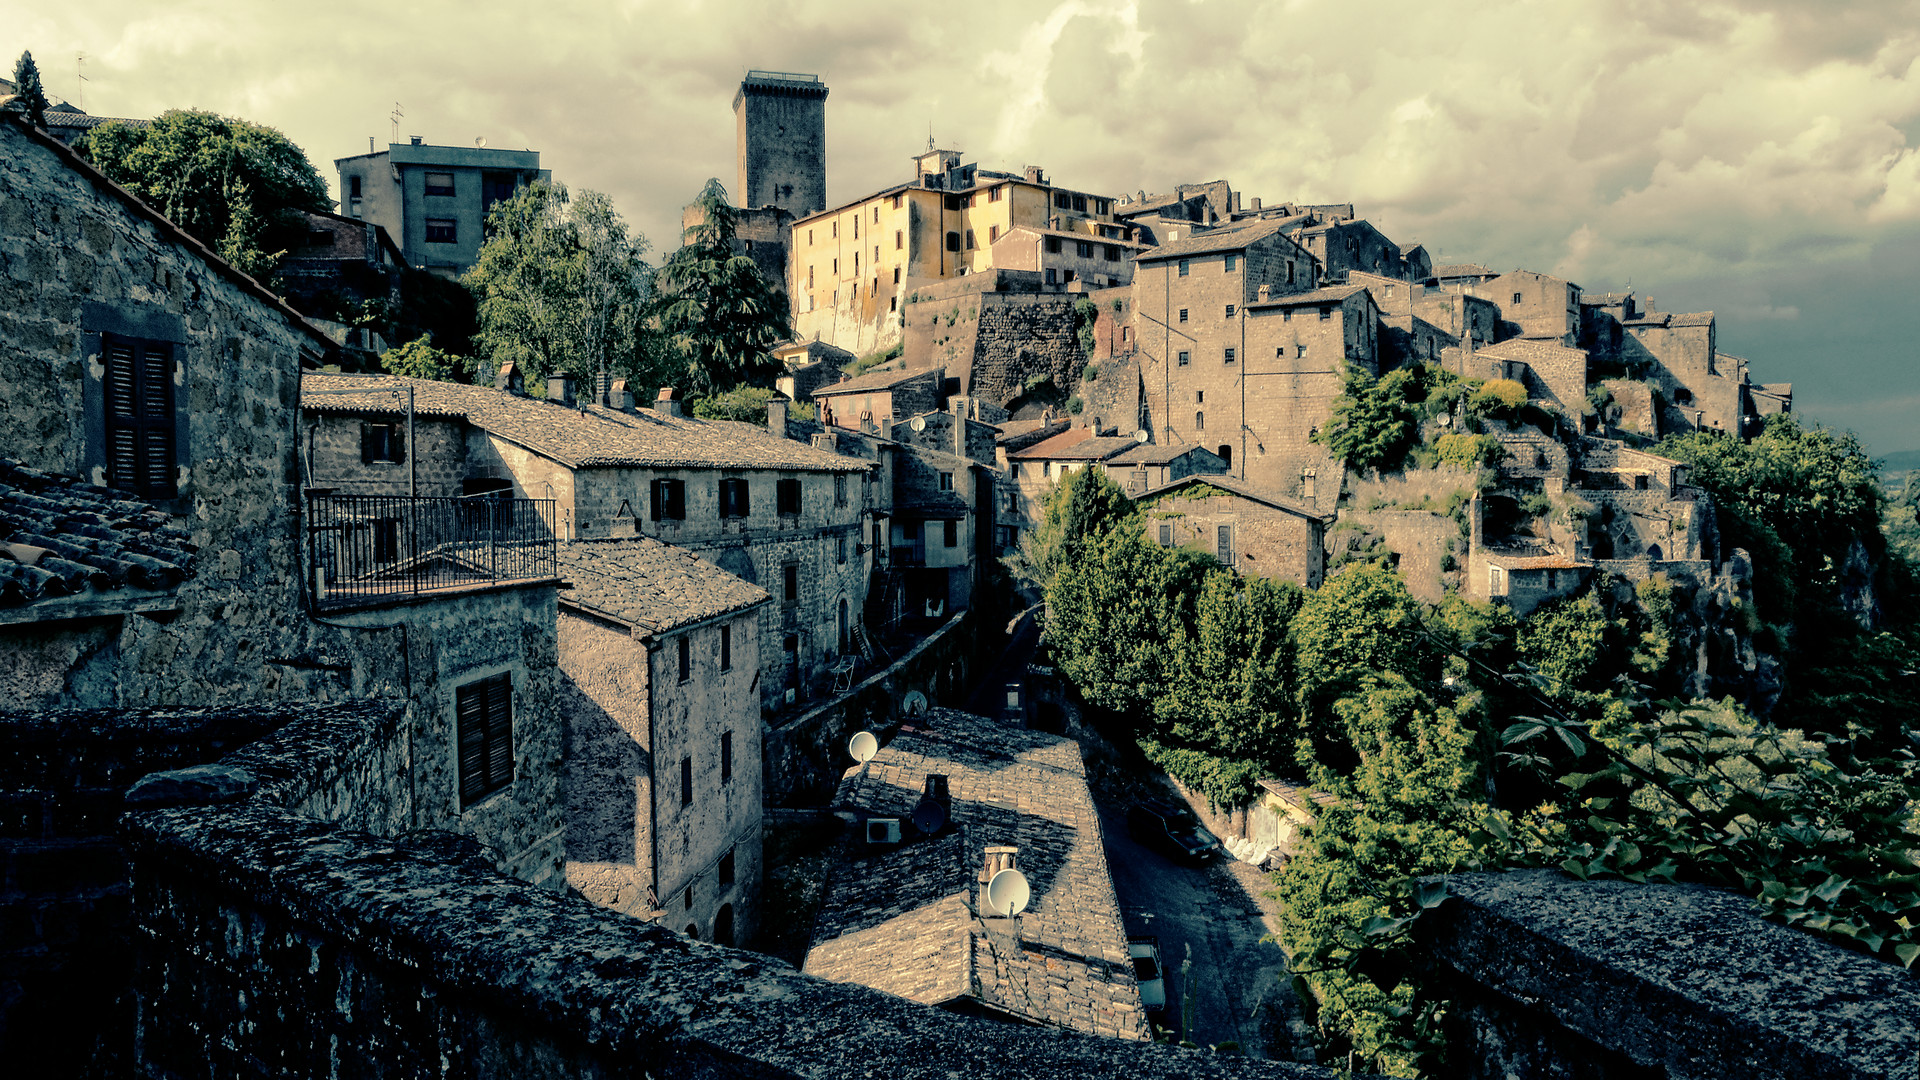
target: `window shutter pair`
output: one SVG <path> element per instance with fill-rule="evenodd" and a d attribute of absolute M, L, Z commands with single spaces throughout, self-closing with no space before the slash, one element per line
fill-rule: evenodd
<path fill-rule="evenodd" d="M 509 674 L 503 673 L 456 689 L 456 702 L 460 793 L 462 808 L 510 783 L 513 777 L 511 680 Z"/>
<path fill-rule="evenodd" d="M 104 383 L 107 472 L 109 486 L 151 498 L 169 498 L 176 494 L 176 459 L 171 346 L 163 343 L 110 338 L 105 341 L 106 371 Z"/>

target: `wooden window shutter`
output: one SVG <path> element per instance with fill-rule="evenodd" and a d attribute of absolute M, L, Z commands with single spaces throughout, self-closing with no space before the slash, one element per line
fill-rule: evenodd
<path fill-rule="evenodd" d="M 651 482 L 651 520 L 656 521 L 662 520 L 666 491 L 664 486 L 666 481 L 654 478 Z"/>
<path fill-rule="evenodd" d="M 456 709 L 460 795 L 462 808 L 511 783 L 513 777 L 512 688 L 510 675 L 504 673 L 457 688 Z"/>
<path fill-rule="evenodd" d="M 173 399 L 171 347 L 163 343 L 109 337 L 105 339 L 106 458 L 109 486 L 148 497 L 167 498 L 175 494 L 176 457 Z"/>
<path fill-rule="evenodd" d="M 373 424 L 361 423 L 361 458 L 363 464 L 370 464 L 375 460 L 374 451 L 374 435 Z"/>
<path fill-rule="evenodd" d="M 489 752 L 488 757 L 488 778 L 492 788 L 504 787 L 513 780 L 513 747 L 511 681 L 505 673 L 488 681 L 487 703 Z"/>

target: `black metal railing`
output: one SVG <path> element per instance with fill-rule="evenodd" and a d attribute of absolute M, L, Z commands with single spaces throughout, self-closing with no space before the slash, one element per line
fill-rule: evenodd
<path fill-rule="evenodd" d="M 488 495 L 453 498 L 308 493 L 307 536 L 310 585 L 316 609 L 347 608 L 420 593 L 557 576 L 555 501 L 500 498 Z"/>

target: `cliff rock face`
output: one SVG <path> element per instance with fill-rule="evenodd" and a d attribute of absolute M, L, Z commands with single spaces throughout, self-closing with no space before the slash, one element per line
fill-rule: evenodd
<path fill-rule="evenodd" d="M 1706 588 L 1696 593 L 1691 620 L 1681 629 L 1690 638 L 1696 660 L 1695 674 L 1686 690 L 1695 697 L 1717 698 L 1732 696 L 1758 716 L 1768 715 L 1784 689 L 1782 661 L 1756 644 L 1755 633 L 1761 623 L 1752 589 L 1752 565 L 1748 552 L 1736 548 Z"/>

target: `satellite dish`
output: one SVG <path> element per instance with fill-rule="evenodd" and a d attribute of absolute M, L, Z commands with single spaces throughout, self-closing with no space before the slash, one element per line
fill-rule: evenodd
<path fill-rule="evenodd" d="M 879 746 L 877 738 L 870 732 L 863 731 L 856 734 L 850 739 L 848 749 L 851 756 L 858 762 L 863 764 L 871 760 L 877 753 Z"/>
<path fill-rule="evenodd" d="M 925 431 L 926 427 L 926 422 L 923 416 L 915 416 L 908 421 L 909 427 L 916 433 Z"/>
<path fill-rule="evenodd" d="M 913 825 L 923 836 L 934 836 L 947 824 L 949 814 L 946 806 L 937 800 L 924 797 L 916 807 L 911 817 Z"/>
<path fill-rule="evenodd" d="M 904 714 L 910 717 L 923 715 L 927 711 L 929 704 L 927 697 L 923 692 L 916 690 L 908 693 L 902 700 L 902 707 Z"/>
<path fill-rule="evenodd" d="M 1138 429 L 1133 434 L 1133 439 L 1138 443 L 1147 443 L 1150 439 L 1150 433 L 1144 429 Z"/>
<path fill-rule="evenodd" d="M 988 883 L 986 893 L 986 904 L 990 914 L 996 917 L 1009 917 L 1017 915 L 1025 909 L 1030 899 L 1031 891 L 1026 877 L 1018 869 L 1006 869 L 996 873 Z"/>
<path fill-rule="evenodd" d="M 486 145 L 486 139 L 483 137 L 476 137 L 474 141 L 477 148 L 484 148 Z"/>

